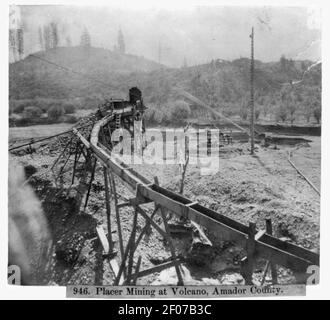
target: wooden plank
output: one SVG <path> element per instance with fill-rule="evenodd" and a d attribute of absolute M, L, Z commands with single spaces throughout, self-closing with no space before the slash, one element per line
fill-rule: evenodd
<path fill-rule="evenodd" d="M 139 272 L 141 264 L 142 258 L 143 257 L 139 256 L 136 266 L 134 276 L 132 281 L 132 285 L 134 285 L 135 286 L 137 282 Z"/>
<path fill-rule="evenodd" d="M 105 167 L 103 167 L 104 181 L 105 186 L 106 210 L 107 223 L 108 235 L 109 248 L 109 252 L 112 252 L 113 250 L 112 236 L 111 219 L 111 212 L 110 195 L 109 180 L 108 169 Z"/>
<path fill-rule="evenodd" d="M 90 147 L 90 143 L 86 140 L 86 138 L 82 136 L 82 134 L 75 128 L 72 129 L 72 130 L 74 134 L 78 137 L 79 137 L 80 141 L 84 144 L 87 149 L 91 148 Z"/>
<path fill-rule="evenodd" d="M 144 210 L 137 206 L 137 209 L 138 211 L 144 219 L 148 221 L 151 225 L 153 227 L 164 237 L 166 238 L 166 232 L 155 222 L 144 212 Z"/>
<path fill-rule="evenodd" d="M 116 278 L 118 276 L 119 270 L 119 266 L 116 259 L 110 259 L 109 262 L 111 268 Z M 124 282 L 124 278 L 122 274 L 119 280 L 118 285 L 122 285 Z"/>
<path fill-rule="evenodd" d="M 260 243 L 261 243 L 268 246 L 277 248 L 281 251 L 287 252 L 288 254 L 299 257 L 306 261 L 310 261 L 312 263 L 310 264 L 319 265 L 319 256 L 318 254 L 301 247 L 286 241 L 283 241 L 268 234 L 265 234 L 259 239 Z"/>
<path fill-rule="evenodd" d="M 255 244 L 256 228 L 256 224 L 251 222 L 249 224 L 249 230 L 248 239 L 246 245 L 247 257 L 247 261 L 245 265 L 245 269 L 244 271 L 246 283 L 248 285 L 253 285 L 252 279 L 254 266 L 255 264 Z"/>
<path fill-rule="evenodd" d="M 276 264 L 271 261 L 268 261 L 271 268 L 272 282 L 273 284 L 277 284 L 278 282 L 277 273 L 277 269 Z M 272 223 L 271 219 L 266 219 L 266 230 L 267 234 L 272 235 L 273 233 Z M 264 275 L 266 276 L 267 272 L 267 268 Z"/>
<path fill-rule="evenodd" d="M 266 230 L 259 230 L 256 234 L 255 236 L 255 240 L 259 240 L 266 232 Z"/>
<path fill-rule="evenodd" d="M 108 250 L 110 249 L 108 240 L 106 236 L 102 226 L 97 226 L 96 229 L 98 237 L 102 245 L 104 253 L 107 254 L 111 251 Z"/>
<path fill-rule="evenodd" d="M 179 258 L 175 258 L 177 259 L 167 262 L 163 263 L 151 268 L 144 270 L 140 271 L 136 276 L 135 272 L 132 276 L 134 278 L 140 278 L 154 273 L 158 273 L 165 269 L 167 269 L 175 266 L 175 264 L 181 261 Z"/>
<path fill-rule="evenodd" d="M 259 241 L 255 241 L 256 254 L 268 260 L 272 260 L 273 263 L 286 267 L 294 271 L 301 272 L 306 272 L 307 268 L 313 263 L 300 257 L 289 253 L 272 246 L 263 244 Z"/>

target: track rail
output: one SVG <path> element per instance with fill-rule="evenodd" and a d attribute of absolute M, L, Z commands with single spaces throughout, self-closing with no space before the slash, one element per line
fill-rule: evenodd
<path fill-rule="evenodd" d="M 178 216 L 182 216 L 195 222 L 213 232 L 217 234 L 218 238 L 223 240 L 234 241 L 243 247 L 249 248 L 253 247 L 252 258 L 262 257 L 274 263 L 290 269 L 306 278 L 306 270 L 311 265 L 319 265 L 319 255 L 294 244 L 286 242 L 276 238 L 269 234 L 264 230 L 255 231 L 255 225 L 252 223 L 248 226 L 236 221 L 187 198 L 179 194 L 164 188 L 150 181 L 131 168 L 108 150 L 98 139 L 104 130 L 100 129 L 107 126 L 109 122 L 114 120 L 116 109 L 113 113 L 103 118 L 95 124 L 92 130 L 90 141 L 82 137 L 76 129 L 75 132 L 82 142 L 95 156 L 100 162 L 129 186 L 133 190 L 136 192 L 137 197 L 131 201 L 136 205 L 148 202 L 153 202 L 157 205 L 169 210 Z"/>

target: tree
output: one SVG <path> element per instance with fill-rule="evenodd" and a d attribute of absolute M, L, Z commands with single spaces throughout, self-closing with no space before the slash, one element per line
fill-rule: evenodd
<path fill-rule="evenodd" d="M 295 113 L 297 109 L 297 97 L 298 97 L 296 93 L 295 92 L 291 92 L 287 95 L 286 99 L 285 104 L 287 108 L 288 113 L 290 117 L 290 119 L 291 125 L 292 125 L 295 119 Z"/>
<path fill-rule="evenodd" d="M 256 121 L 259 120 L 260 115 L 261 111 L 260 107 L 259 109 L 258 107 L 255 111 L 255 119 Z"/>
<path fill-rule="evenodd" d="M 288 61 L 283 54 L 280 58 L 280 67 L 282 71 L 285 71 L 286 70 L 288 65 Z"/>
<path fill-rule="evenodd" d="M 21 29 L 17 29 L 17 36 L 18 46 L 17 48 L 19 56 L 19 59 L 21 59 L 23 58 L 24 50 L 24 34 L 23 29 L 19 28 Z"/>
<path fill-rule="evenodd" d="M 42 111 L 39 107 L 33 106 L 29 106 L 24 108 L 23 117 L 27 119 L 38 118 L 40 117 L 43 112 Z"/>
<path fill-rule="evenodd" d="M 67 47 L 71 47 L 72 45 L 71 38 L 72 37 L 68 36 L 66 38 L 66 45 Z"/>
<path fill-rule="evenodd" d="M 121 29 L 119 29 L 118 34 L 117 40 L 118 52 L 122 54 L 126 53 L 125 52 L 125 46 L 124 37 Z"/>
<path fill-rule="evenodd" d="M 40 50 L 43 51 L 44 49 L 44 42 L 42 29 L 39 25 L 38 31 L 38 35 L 39 39 Z"/>
<path fill-rule="evenodd" d="M 284 123 L 287 118 L 287 110 L 284 105 L 281 104 L 279 108 L 277 109 L 276 116 L 277 120 L 280 120 Z"/>
<path fill-rule="evenodd" d="M 306 118 L 306 122 L 309 123 L 310 121 L 310 119 L 312 115 L 312 111 L 309 106 L 304 107 L 304 111 L 303 109 L 305 120 Z"/>
<path fill-rule="evenodd" d="M 91 47 L 91 38 L 89 33 L 87 29 L 88 28 L 84 28 L 84 30 L 81 36 L 80 41 L 80 46 L 84 47 L 86 48 Z"/>
<path fill-rule="evenodd" d="M 56 106 L 52 106 L 48 111 L 48 118 L 54 121 L 58 120 L 64 113 L 64 109 L 60 106 L 54 105 Z"/>
<path fill-rule="evenodd" d="M 290 101 L 288 104 L 288 112 L 290 116 L 290 120 L 291 124 L 292 125 L 295 119 L 295 116 L 294 115 L 297 109 L 296 103 L 294 101 Z"/>
<path fill-rule="evenodd" d="M 49 27 L 50 29 L 50 47 L 53 48 L 57 48 L 59 43 L 59 39 L 57 23 L 55 22 L 51 22 Z"/>
<path fill-rule="evenodd" d="M 172 105 L 171 109 L 171 120 L 175 123 L 180 123 L 187 119 L 191 112 L 189 104 L 184 101 L 180 100 L 176 100 Z"/>
<path fill-rule="evenodd" d="M 74 104 L 73 104 L 69 102 L 65 103 L 64 103 L 63 107 L 65 115 L 66 114 L 73 114 L 75 112 L 75 108 Z"/>
<path fill-rule="evenodd" d="M 316 119 L 318 125 L 319 123 L 320 125 L 321 115 L 321 107 L 317 102 L 314 106 L 313 111 L 314 118 Z"/>
<path fill-rule="evenodd" d="M 186 57 L 184 57 L 183 62 L 183 66 L 181 67 L 186 68 L 187 68 L 187 61 Z M 212 59 L 212 61 L 213 61 L 213 60 Z"/>
<path fill-rule="evenodd" d="M 49 25 L 45 25 L 43 28 L 43 35 L 44 43 L 44 47 L 46 51 L 50 49 L 51 47 L 51 31 Z"/>

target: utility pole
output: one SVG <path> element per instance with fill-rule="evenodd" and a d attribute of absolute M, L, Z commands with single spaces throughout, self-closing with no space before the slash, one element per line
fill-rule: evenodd
<path fill-rule="evenodd" d="M 254 143 L 255 145 L 254 136 L 255 131 L 254 128 L 255 117 L 254 98 L 254 29 L 252 26 L 252 31 L 250 36 L 251 40 L 251 56 L 250 75 L 250 91 L 251 97 L 250 97 L 251 117 L 250 133 L 251 145 L 251 155 L 254 155 Z"/>

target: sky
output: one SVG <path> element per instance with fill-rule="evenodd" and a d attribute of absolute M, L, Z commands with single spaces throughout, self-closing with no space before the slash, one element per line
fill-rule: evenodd
<path fill-rule="evenodd" d="M 182 9 L 147 8 L 139 9 L 125 9 L 118 7 L 102 7 L 66 6 L 62 5 L 52 6 L 39 5 L 37 6 L 20 6 L 20 14 L 25 34 L 25 53 L 40 51 L 38 40 L 38 28 L 50 22 L 58 22 L 60 38 L 60 45 L 66 46 L 66 39 L 70 37 L 72 44 L 77 46 L 83 29 L 87 28 L 91 36 L 93 46 L 106 48 L 112 50 L 116 44 L 119 28 L 123 32 L 127 53 L 133 54 L 157 61 L 171 67 L 181 67 L 185 57 L 188 65 L 194 65 L 208 62 L 213 59 L 220 59 L 231 60 L 242 57 L 250 57 L 250 33 L 253 25 L 255 33 L 255 58 L 264 62 L 280 60 L 281 55 L 294 59 L 308 59 L 316 61 L 321 59 L 321 23 L 319 10 L 301 7 L 244 7 L 198 6 Z"/>

